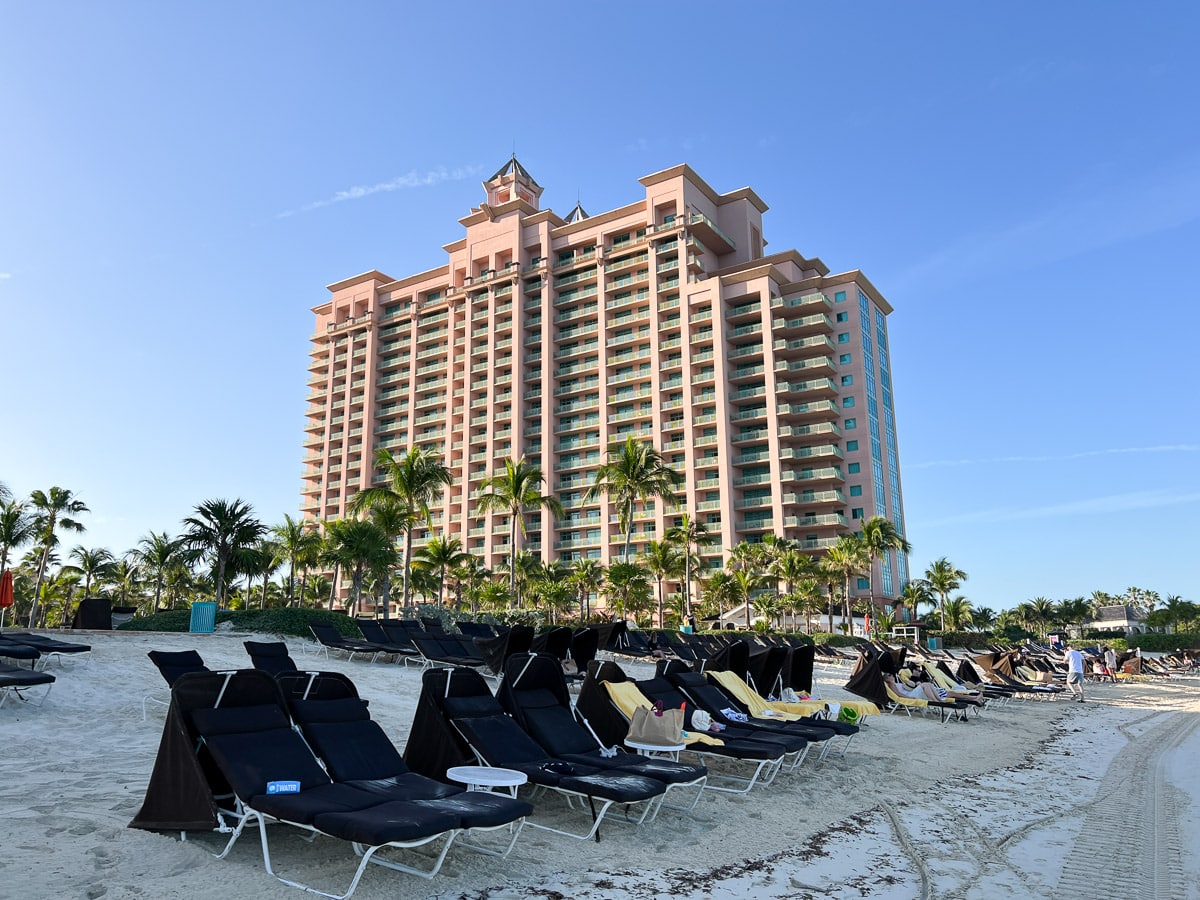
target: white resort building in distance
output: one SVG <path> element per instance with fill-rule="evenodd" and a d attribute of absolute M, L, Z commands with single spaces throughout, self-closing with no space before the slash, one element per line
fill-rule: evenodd
<path fill-rule="evenodd" d="M 353 493 L 379 477 L 372 465 L 378 448 L 401 454 L 414 445 L 434 449 L 453 473 L 453 483 L 433 510 L 432 532 L 455 538 L 492 568 L 507 560 L 507 519 L 478 513 L 475 502 L 482 480 L 522 455 L 540 467 L 566 515 L 530 514 L 522 546 L 549 560 L 597 559 L 606 564 L 620 556 L 624 538 L 607 498 L 585 503 L 584 496 L 609 447 L 631 435 L 652 443 L 686 479 L 677 507 L 658 506 L 635 515 L 634 549 L 664 533 L 685 511 L 706 524 L 714 539 L 707 562 L 716 566 L 735 544 L 774 533 L 817 555 L 870 516 L 884 515 L 905 533 L 887 332 L 888 302 L 859 270 L 832 275 L 822 262 L 793 250 L 766 254 L 762 218 L 768 207 L 750 187 L 719 194 L 686 164 L 648 175 L 630 204 L 590 216 L 579 205 L 565 218 L 538 205 L 542 189 L 515 156 L 484 183 L 485 201 L 467 214 L 438 267 L 397 278 L 375 270 L 331 284 L 329 299 L 314 308 L 301 509 L 308 519 L 329 520 L 344 516 Z M 908 580 L 907 559 L 894 553 L 877 562 L 871 583 L 876 597 L 894 597 Z"/>

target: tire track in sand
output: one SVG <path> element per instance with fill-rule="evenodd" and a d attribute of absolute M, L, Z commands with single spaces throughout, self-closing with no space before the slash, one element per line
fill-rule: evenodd
<path fill-rule="evenodd" d="M 1184 895 L 1181 830 L 1176 801 L 1177 790 L 1167 780 L 1167 756 L 1187 739 L 1200 721 L 1195 715 L 1176 713 L 1132 741 L 1115 756 L 1099 785 L 1096 799 L 1088 805 L 1088 818 L 1062 868 L 1060 883 L 1112 885 L 1137 882 L 1145 900 L 1173 900 Z"/>

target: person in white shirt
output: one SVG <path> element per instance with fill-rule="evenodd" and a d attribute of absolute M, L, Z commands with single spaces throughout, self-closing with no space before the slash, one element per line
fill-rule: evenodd
<path fill-rule="evenodd" d="M 1065 654 L 1065 660 L 1068 666 L 1067 685 L 1073 696 L 1077 694 L 1078 702 L 1084 702 L 1084 692 L 1083 688 L 1084 678 L 1084 658 L 1081 652 L 1068 643 Z"/>

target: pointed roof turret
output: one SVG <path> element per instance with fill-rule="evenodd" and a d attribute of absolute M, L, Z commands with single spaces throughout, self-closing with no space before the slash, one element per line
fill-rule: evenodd
<path fill-rule="evenodd" d="M 570 224 L 582 221 L 590 217 L 579 201 L 576 205 L 566 218 L 566 222 Z"/>
<path fill-rule="evenodd" d="M 525 167 L 519 161 L 514 154 L 499 170 L 483 183 L 487 196 L 487 203 L 493 207 L 519 198 L 537 209 L 538 201 L 543 189 L 533 178 Z"/>

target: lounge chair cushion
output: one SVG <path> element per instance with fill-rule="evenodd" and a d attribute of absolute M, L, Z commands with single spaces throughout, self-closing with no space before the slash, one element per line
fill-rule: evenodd
<path fill-rule="evenodd" d="M 455 811 L 427 806 L 411 802 L 398 801 L 376 805 L 369 808 L 344 812 L 325 812 L 315 816 L 310 824 L 324 833 L 350 841 L 376 846 L 395 841 L 411 841 L 460 828 L 460 818 Z"/>

